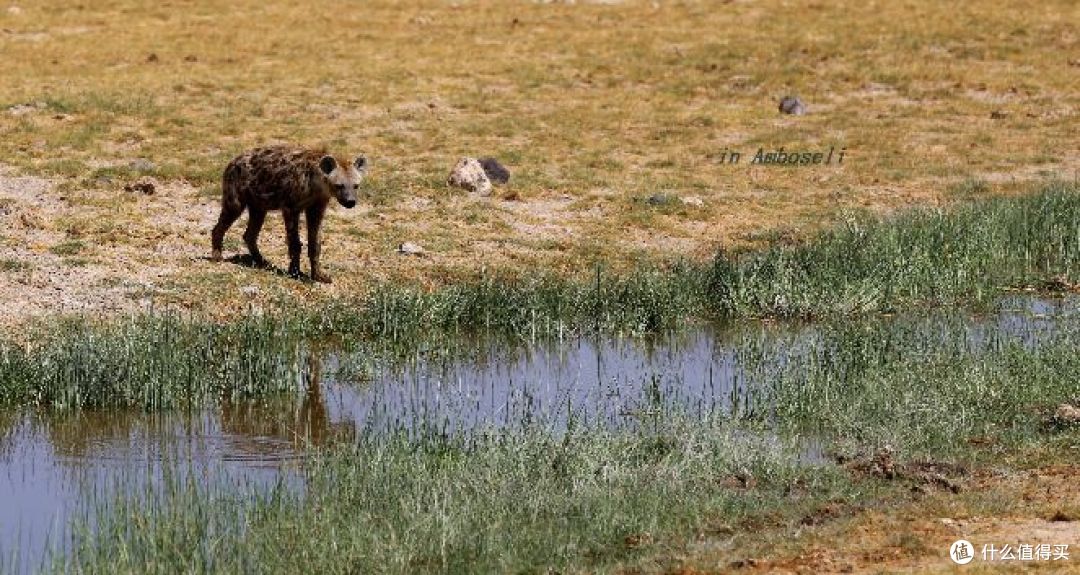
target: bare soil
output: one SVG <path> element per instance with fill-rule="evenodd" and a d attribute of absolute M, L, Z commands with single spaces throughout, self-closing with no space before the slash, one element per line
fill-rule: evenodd
<path fill-rule="evenodd" d="M 829 503 L 805 518 L 797 529 L 776 528 L 719 539 L 705 538 L 688 556 L 684 573 L 776 573 L 799 574 L 832 573 L 1080 573 L 1080 465 L 1056 464 L 1023 471 L 982 470 L 961 481 L 964 489 L 957 494 L 948 489 L 915 489 L 906 503 L 883 505 L 871 502 L 855 507 Z M 1069 559 L 1053 561 L 981 560 L 983 545 L 994 547 L 1044 544 L 1069 546 Z M 974 562 L 962 566 L 953 563 L 947 554 L 951 544 L 960 538 L 970 541 L 977 552 Z"/>

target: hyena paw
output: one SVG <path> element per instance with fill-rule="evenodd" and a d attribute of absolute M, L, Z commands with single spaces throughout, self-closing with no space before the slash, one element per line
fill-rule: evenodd
<path fill-rule="evenodd" d="M 219 262 L 222 261 L 222 254 L 221 250 L 213 250 L 211 256 L 211 260 L 215 262 Z"/>
<path fill-rule="evenodd" d="M 332 280 L 330 276 L 322 272 L 317 272 L 313 275 L 313 279 L 318 282 L 328 284 L 332 283 Z"/>

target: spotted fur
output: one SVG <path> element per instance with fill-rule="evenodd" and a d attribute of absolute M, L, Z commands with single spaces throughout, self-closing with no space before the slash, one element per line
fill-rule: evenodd
<path fill-rule="evenodd" d="M 255 265 L 266 265 L 257 245 L 257 240 L 268 211 L 281 210 L 286 226 L 290 261 L 288 271 L 292 277 L 300 277 L 300 254 L 303 247 L 299 235 L 299 220 L 301 212 L 305 215 L 308 239 L 308 254 L 311 266 L 311 279 L 329 284 L 330 278 L 319 268 L 320 230 L 325 211 L 332 198 L 347 208 L 355 207 L 359 184 L 366 172 L 367 162 L 362 154 L 351 161 L 340 161 L 322 150 L 283 145 L 253 149 L 233 159 L 226 167 L 223 174 L 221 215 L 212 233 L 212 258 L 219 262 L 225 233 L 246 208 L 249 214 L 248 225 L 243 237 Z"/>

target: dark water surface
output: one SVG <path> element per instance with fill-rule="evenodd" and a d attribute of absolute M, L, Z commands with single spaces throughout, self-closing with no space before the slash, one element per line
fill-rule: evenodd
<path fill-rule="evenodd" d="M 314 445 L 397 430 L 467 433 L 480 429 L 513 429 L 540 423 L 557 431 L 571 424 L 610 427 L 638 426 L 648 421 L 659 405 L 674 406 L 691 415 L 747 409 L 746 392 L 816 336 L 814 326 L 754 324 L 722 330 L 705 325 L 650 339 L 574 339 L 522 347 L 493 343 L 463 342 L 458 349 L 443 348 L 414 351 L 390 360 L 369 353 L 324 359 L 303 393 L 240 405 L 224 404 L 193 413 L 89 412 L 62 416 L 34 410 L 0 410 L 0 572 L 36 572 L 51 542 L 63 546 L 71 519 L 92 515 L 95 502 L 106 502 L 111 493 L 139 491 L 140 486 L 162 482 L 165 473 L 189 473 L 201 482 L 226 481 L 241 487 L 258 489 L 281 482 L 303 489 L 301 466 L 306 449 Z M 1001 332 L 1035 346 L 1063 316 L 1076 317 L 1077 300 L 1023 300 L 1010 302 L 994 315 L 964 319 L 968 336 L 974 343 Z M 817 457 L 811 445 L 807 457 Z"/>

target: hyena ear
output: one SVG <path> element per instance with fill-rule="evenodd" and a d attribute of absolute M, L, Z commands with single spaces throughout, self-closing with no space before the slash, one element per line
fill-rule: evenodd
<path fill-rule="evenodd" d="M 358 155 L 354 161 L 354 165 L 357 170 L 362 171 L 366 170 L 367 164 L 367 158 L 363 155 Z"/>
<path fill-rule="evenodd" d="M 325 175 L 329 175 L 337 168 L 337 163 L 335 159 L 328 155 L 321 158 L 319 164 L 320 169 Z"/>

